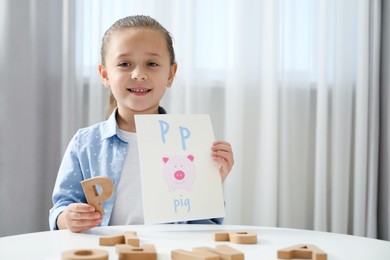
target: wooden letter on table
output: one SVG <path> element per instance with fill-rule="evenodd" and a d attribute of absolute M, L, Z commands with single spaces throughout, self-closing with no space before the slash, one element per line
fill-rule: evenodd
<path fill-rule="evenodd" d="M 297 245 L 278 250 L 277 253 L 277 257 L 280 259 L 293 259 L 297 258 L 302 259 L 323 260 L 327 260 L 327 254 L 320 249 L 314 245 L 298 244 L 300 245 Z"/>
<path fill-rule="evenodd" d="M 139 239 L 136 232 L 134 231 L 128 231 L 123 234 L 118 235 L 114 236 L 104 236 L 99 238 L 99 244 L 102 246 L 113 246 L 119 244 L 125 244 L 137 247 L 139 247 L 140 244 Z"/>
<path fill-rule="evenodd" d="M 215 232 L 214 235 L 214 240 L 217 241 L 229 241 L 238 244 L 256 244 L 257 242 L 257 234 L 253 232 L 243 231 L 239 231 L 235 232 Z"/>
<path fill-rule="evenodd" d="M 196 252 L 204 252 L 206 251 L 217 254 L 220 258 L 220 259 L 227 260 L 244 260 L 244 253 L 227 245 L 218 245 L 220 246 L 216 246 L 216 248 L 204 247 L 193 248 L 193 251 Z"/>
<path fill-rule="evenodd" d="M 114 190 L 114 186 L 111 180 L 108 176 L 100 176 L 81 181 L 81 184 L 84 191 L 86 197 L 87 203 L 95 207 L 95 208 L 101 215 L 105 214 L 102 206 L 101 203 L 108 199 L 112 196 Z M 102 190 L 101 194 L 99 194 L 96 188 L 96 185 L 99 185 L 102 189 Z"/>
<path fill-rule="evenodd" d="M 206 250 L 205 251 L 197 252 L 184 250 L 178 249 L 176 250 L 172 250 L 171 253 L 171 258 L 174 260 L 218 260 L 220 259 L 219 255 Z"/>
<path fill-rule="evenodd" d="M 113 236 L 109 236 L 99 237 L 99 245 L 104 246 L 114 246 L 118 244 L 124 244 L 125 242 L 125 238 L 123 234 L 119 235 Z"/>
<path fill-rule="evenodd" d="M 229 240 L 234 243 L 241 244 L 256 244 L 257 242 L 257 234 L 253 232 L 241 231 L 237 231 L 239 232 L 229 232 Z"/>
<path fill-rule="evenodd" d="M 154 245 L 150 244 L 145 244 L 141 247 L 137 247 L 129 245 L 119 244 L 121 245 L 116 245 L 116 251 L 119 256 L 119 260 L 157 260 L 157 254 Z"/>
<path fill-rule="evenodd" d="M 138 240 L 137 233 L 134 231 L 128 231 L 124 233 L 125 243 L 125 244 L 137 247 L 141 246 L 140 245 L 139 238 Z"/>

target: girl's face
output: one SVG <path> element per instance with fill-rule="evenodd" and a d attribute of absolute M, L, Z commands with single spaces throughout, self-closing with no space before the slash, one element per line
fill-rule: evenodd
<path fill-rule="evenodd" d="M 113 95 L 117 101 L 118 107 L 120 113 L 130 114 L 157 113 L 158 109 L 159 103 L 165 93 L 167 87 L 171 86 L 177 68 L 177 64 L 171 64 L 169 52 L 164 38 L 161 33 L 150 29 L 133 28 L 115 32 L 111 35 L 105 58 L 105 66 L 99 65 L 99 70 L 104 84 L 111 89 Z"/>

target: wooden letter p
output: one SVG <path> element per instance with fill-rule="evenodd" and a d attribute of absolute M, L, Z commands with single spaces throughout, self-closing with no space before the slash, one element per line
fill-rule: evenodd
<path fill-rule="evenodd" d="M 104 212 L 102 205 L 100 204 L 105 201 L 111 197 L 113 193 L 114 189 L 114 187 L 113 183 L 109 177 L 107 176 L 100 176 L 81 181 L 81 184 L 88 204 L 94 206 L 97 211 L 103 216 Z M 101 193 L 99 194 L 97 189 L 96 187 L 98 184 L 101 188 Z"/>

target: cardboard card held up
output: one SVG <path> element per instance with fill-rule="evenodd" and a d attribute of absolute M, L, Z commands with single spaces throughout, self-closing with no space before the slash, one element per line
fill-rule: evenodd
<path fill-rule="evenodd" d="M 216 218 L 225 216 L 223 193 L 218 164 L 211 158 L 211 147 L 214 140 L 214 136 L 211 121 L 209 115 L 135 115 L 139 151 L 143 196 L 144 218 L 146 224 L 152 224 L 194 220 Z"/>

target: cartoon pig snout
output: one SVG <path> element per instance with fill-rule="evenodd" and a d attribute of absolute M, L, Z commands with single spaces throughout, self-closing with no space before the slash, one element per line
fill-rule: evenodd
<path fill-rule="evenodd" d="M 174 175 L 175 179 L 179 180 L 179 181 L 184 179 L 185 177 L 185 173 L 183 171 L 179 170 L 175 172 Z"/>
<path fill-rule="evenodd" d="M 177 189 L 185 189 L 191 192 L 193 185 L 194 181 L 196 177 L 196 173 L 194 165 L 194 155 L 183 156 L 179 155 L 180 156 L 167 157 L 163 157 L 164 164 L 163 171 L 163 177 L 165 182 L 168 187 L 169 191 L 173 191 Z"/>

